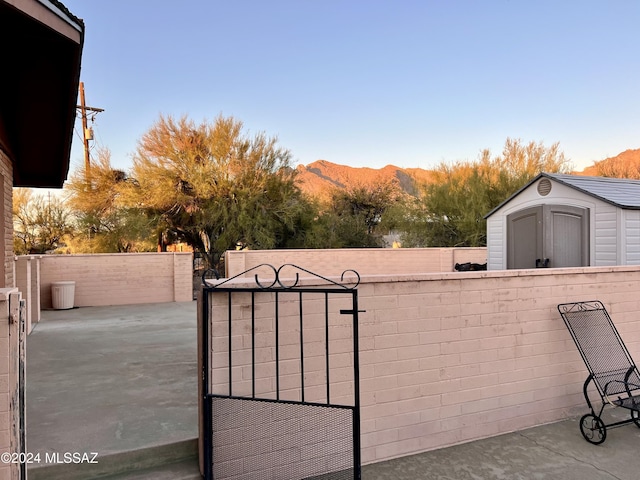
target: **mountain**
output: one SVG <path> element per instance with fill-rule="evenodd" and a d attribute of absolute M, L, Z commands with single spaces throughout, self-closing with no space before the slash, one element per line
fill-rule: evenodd
<path fill-rule="evenodd" d="M 365 167 L 358 168 L 337 164 L 324 160 L 318 160 L 308 165 L 300 165 L 296 168 L 298 185 L 304 193 L 322 200 L 329 199 L 333 190 L 360 185 L 368 185 L 392 181 L 396 182 L 404 192 L 410 195 L 416 195 L 418 186 L 432 180 L 433 175 L 432 171 L 419 168 L 400 168 L 392 165 L 388 165 L 380 169 L 376 169 Z M 616 156 L 595 162 L 592 166 L 586 168 L 581 172 L 573 172 L 578 175 L 619 177 L 640 179 L 640 149 L 629 149 Z"/>
<path fill-rule="evenodd" d="M 298 165 L 297 170 L 297 182 L 302 191 L 311 196 L 324 200 L 328 199 L 335 188 L 342 189 L 349 186 L 362 185 L 368 185 L 392 181 L 397 182 L 401 189 L 408 194 L 413 195 L 417 194 L 417 185 L 427 182 L 431 179 L 431 172 L 420 168 L 413 168 L 403 169 L 389 164 L 381 169 L 376 169 L 365 167 L 358 168 L 337 164 L 324 160 L 319 160 L 307 165 Z"/>
<path fill-rule="evenodd" d="M 629 149 L 613 157 L 610 157 L 600 161 L 596 161 L 593 165 L 586 168 L 580 173 L 581 175 L 596 176 L 606 176 L 624 178 L 632 178 L 636 179 L 640 178 L 640 149 Z"/>

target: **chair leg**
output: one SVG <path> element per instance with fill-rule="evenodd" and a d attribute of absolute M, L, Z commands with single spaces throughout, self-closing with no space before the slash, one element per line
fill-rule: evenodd
<path fill-rule="evenodd" d="M 640 428 L 640 412 L 637 410 L 631 410 L 631 417 L 633 422 L 636 426 Z"/>
<path fill-rule="evenodd" d="M 585 414 L 580 420 L 580 429 L 583 436 L 588 442 L 597 445 L 603 443 L 606 439 L 606 426 L 599 416 L 592 414 Z"/>

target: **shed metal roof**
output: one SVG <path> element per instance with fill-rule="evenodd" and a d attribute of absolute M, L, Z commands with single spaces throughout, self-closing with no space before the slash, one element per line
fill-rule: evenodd
<path fill-rule="evenodd" d="M 541 178 L 545 177 L 620 208 L 625 209 L 640 209 L 640 180 L 603 177 L 571 175 L 567 174 L 546 173 L 542 172 L 522 188 L 487 214 L 486 219 L 525 190 L 535 183 Z"/>
<path fill-rule="evenodd" d="M 587 194 L 624 209 L 640 209 L 640 180 L 625 179 L 617 178 L 583 176 L 560 174 L 543 174 L 546 176 L 559 182 L 581 191 Z"/>

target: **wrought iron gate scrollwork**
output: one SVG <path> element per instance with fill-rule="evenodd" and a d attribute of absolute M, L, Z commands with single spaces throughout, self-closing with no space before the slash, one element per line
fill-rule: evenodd
<path fill-rule="evenodd" d="M 286 263 L 279 268 L 264 263 L 229 279 L 210 281 L 203 275 L 202 310 L 201 314 L 203 467 L 206 479 L 282 479 L 360 479 L 360 433 L 358 313 L 357 287 L 361 279 L 355 270 L 345 270 L 338 280 L 327 278 L 295 265 Z"/>
<path fill-rule="evenodd" d="M 265 269 L 274 275 L 274 277 L 270 284 L 266 285 L 260 282 L 258 273 L 254 273 L 254 279 L 257 287 L 262 290 L 268 289 L 278 286 L 283 289 L 291 289 L 297 287 L 300 281 L 300 272 L 304 272 L 310 275 L 311 278 L 317 278 L 322 280 L 328 284 L 343 288 L 348 290 L 357 288 L 360 282 L 360 276 L 355 270 L 349 269 L 343 271 L 340 277 L 340 282 L 325 277 L 293 264 L 284 264 L 277 268 L 269 264 L 260 264 L 232 277 L 225 279 L 220 282 L 210 284 L 208 280 L 213 277 L 217 280 L 219 277 L 218 272 L 212 269 L 206 270 L 202 276 L 202 281 L 206 288 L 219 289 L 225 285 L 230 283 L 238 278 L 246 278 L 249 273 Z M 287 282 L 281 276 L 285 268 L 292 269 L 295 276 L 291 285 L 287 285 L 282 282 Z M 353 275 L 356 278 L 350 283 L 347 282 L 349 275 Z"/>

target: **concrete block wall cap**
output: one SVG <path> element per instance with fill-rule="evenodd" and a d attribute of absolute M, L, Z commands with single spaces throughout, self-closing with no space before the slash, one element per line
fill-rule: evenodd
<path fill-rule="evenodd" d="M 17 292 L 18 292 L 18 288 L 12 287 L 8 287 L 10 288 L 0 288 L 0 301 L 7 301 L 9 298 L 10 294 Z"/>

